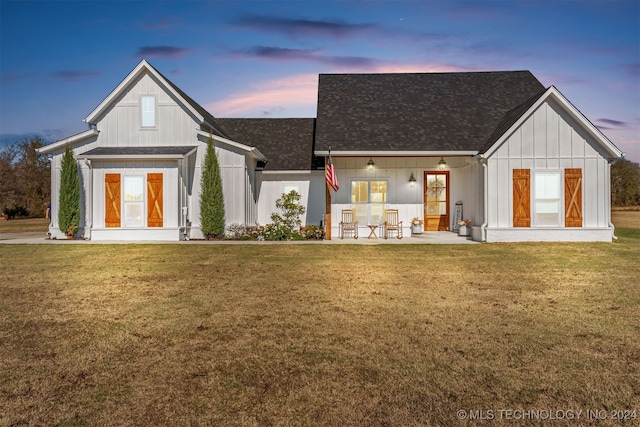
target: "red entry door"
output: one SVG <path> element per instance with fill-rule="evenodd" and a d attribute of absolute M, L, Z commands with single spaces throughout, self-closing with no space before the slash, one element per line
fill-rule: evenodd
<path fill-rule="evenodd" d="M 449 171 L 444 171 L 430 172 L 428 171 L 424 173 L 424 187 L 425 191 L 424 198 L 424 204 L 425 208 L 424 217 L 425 231 L 447 231 L 450 229 L 449 194 Z"/>

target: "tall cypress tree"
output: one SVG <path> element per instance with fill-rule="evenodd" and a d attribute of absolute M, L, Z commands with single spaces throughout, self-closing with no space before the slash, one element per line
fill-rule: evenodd
<path fill-rule="evenodd" d="M 60 188 L 58 218 L 59 229 L 67 235 L 71 229 L 75 233 L 79 225 L 80 211 L 80 187 L 79 182 L 78 167 L 71 148 L 67 145 L 62 160 L 62 166 Z"/>
<path fill-rule="evenodd" d="M 207 144 L 207 149 L 205 157 L 201 180 L 200 213 L 201 226 L 203 234 L 208 238 L 222 235 L 225 229 L 225 217 L 221 175 L 218 160 L 216 155 L 212 137 L 209 137 Z"/>

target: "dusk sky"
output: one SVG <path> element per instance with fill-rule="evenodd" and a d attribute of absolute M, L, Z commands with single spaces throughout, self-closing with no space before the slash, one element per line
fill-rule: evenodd
<path fill-rule="evenodd" d="M 640 163 L 640 1 L 387 1 L 101 1 L 0 1 L 0 141 L 8 141 L 38 132 L 50 142 L 88 129 L 83 120 L 143 58 L 216 117 L 315 117 L 318 73 L 353 73 L 529 70 L 546 86 L 554 85 L 631 160 Z"/>

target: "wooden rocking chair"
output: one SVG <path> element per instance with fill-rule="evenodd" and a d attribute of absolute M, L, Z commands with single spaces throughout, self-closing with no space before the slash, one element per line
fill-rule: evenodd
<path fill-rule="evenodd" d="M 354 212 L 351 208 L 346 210 L 342 210 L 342 220 L 340 223 L 340 238 L 343 240 L 345 233 L 352 233 L 355 240 L 358 238 L 358 222 L 354 220 Z"/>
<path fill-rule="evenodd" d="M 384 238 L 388 239 L 390 233 L 395 232 L 398 239 L 402 239 L 403 235 L 403 231 L 402 226 L 403 221 L 399 221 L 399 215 L 397 209 L 387 209 L 386 212 L 386 219 L 384 223 Z"/>

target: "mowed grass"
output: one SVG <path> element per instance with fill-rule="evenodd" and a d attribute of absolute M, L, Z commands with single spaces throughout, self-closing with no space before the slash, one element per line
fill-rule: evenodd
<path fill-rule="evenodd" d="M 31 219 L 22 219 L 4 220 L 0 220 L 0 233 L 8 233 L 31 232 L 40 232 L 47 233 L 50 221 L 50 220 L 43 218 L 35 218 Z"/>
<path fill-rule="evenodd" d="M 639 264 L 640 234 L 635 229 L 621 229 L 617 243 L 587 244 L 389 245 L 76 245 L 0 245 L 0 425 L 331 425 L 474 425 L 478 421 L 458 420 L 457 411 L 516 409 L 533 410 L 606 410 L 607 420 L 580 419 L 580 425 L 638 425 L 638 419 L 621 423 L 612 419 L 611 410 L 634 410 L 640 418 L 640 269 Z M 496 418 L 492 423 L 511 425 L 514 420 Z M 541 424 L 535 420 L 518 424 Z"/>

